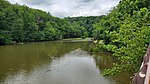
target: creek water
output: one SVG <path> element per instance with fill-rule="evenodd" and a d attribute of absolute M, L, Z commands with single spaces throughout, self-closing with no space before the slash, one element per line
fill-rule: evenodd
<path fill-rule="evenodd" d="M 112 54 L 108 52 L 104 52 L 104 51 L 97 53 L 93 53 L 93 54 L 89 52 L 89 48 L 93 45 L 88 41 L 67 40 L 63 41 L 58 41 L 44 42 L 26 43 L 22 45 L 14 45 L 0 46 L 0 84 L 128 84 L 130 80 L 129 78 L 130 76 L 127 72 L 122 72 L 112 77 L 103 77 L 102 74 L 105 68 L 110 68 L 115 60 L 112 56 Z"/>

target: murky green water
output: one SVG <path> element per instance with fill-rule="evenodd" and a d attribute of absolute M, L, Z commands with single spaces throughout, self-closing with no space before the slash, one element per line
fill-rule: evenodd
<path fill-rule="evenodd" d="M 90 42 L 70 41 L 54 41 L 52 42 L 48 42 L 28 43 L 23 45 L 5 46 L 0 46 L 0 84 L 128 84 L 129 80 L 129 74 L 125 73 L 118 74 L 115 78 L 113 77 L 103 77 L 101 74 L 104 69 L 107 68 L 111 67 L 112 63 L 114 62 L 113 58 L 110 53 L 104 52 L 99 53 L 95 54 L 89 54 L 88 51 L 90 44 Z"/>

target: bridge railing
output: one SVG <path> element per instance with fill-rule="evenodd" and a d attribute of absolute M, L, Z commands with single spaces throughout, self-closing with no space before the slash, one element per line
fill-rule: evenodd
<path fill-rule="evenodd" d="M 145 79 L 144 84 L 150 84 L 150 62 L 148 62 L 146 75 Z M 150 58 L 149 59 L 150 61 Z"/>
<path fill-rule="evenodd" d="M 143 61 L 139 70 L 135 76 L 134 81 L 133 80 L 134 84 L 150 84 L 150 43 L 149 46 L 148 46 L 146 54 L 144 56 Z"/>

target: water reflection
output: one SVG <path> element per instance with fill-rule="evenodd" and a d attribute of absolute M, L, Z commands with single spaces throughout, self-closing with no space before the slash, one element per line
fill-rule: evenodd
<path fill-rule="evenodd" d="M 104 84 L 109 84 L 116 83 L 109 79 L 104 77 L 98 73 L 100 73 L 105 69 L 103 68 L 111 67 L 113 60 L 110 54 L 109 53 L 93 54 L 93 56 L 92 56 L 87 52 L 89 48 L 89 42 L 84 42 L 64 41 L 54 41 L 52 42 L 46 42 L 32 43 L 28 43 L 23 45 L 7 46 L 0 46 L 0 83 L 8 84 L 60 84 L 99 84 L 97 83 Z"/>
<path fill-rule="evenodd" d="M 112 54 L 108 52 L 101 51 L 101 52 L 93 54 L 93 56 L 95 60 L 96 66 L 102 71 L 107 68 L 113 67 L 112 66 L 112 65 L 115 61 L 115 59 L 113 59 Z"/>
<path fill-rule="evenodd" d="M 108 52 L 102 51 L 101 52 L 93 54 L 93 56 L 95 60 L 96 65 L 102 73 L 104 70 L 112 67 L 114 62 L 116 62 L 116 59 L 111 55 L 113 54 Z M 115 82 L 117 84 L 129 84 L 131 80 L 130 79 L 131 75 L 128 73 L 124 71 L 122 71 L 122 72 L 117 74 L 114 76 L 109 77 L 110 80 Z"/>

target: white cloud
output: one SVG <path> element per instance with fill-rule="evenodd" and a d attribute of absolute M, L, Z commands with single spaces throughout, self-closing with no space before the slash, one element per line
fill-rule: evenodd
<path fill-rule="evenodd" d="M 33 8 L 40 9 L 51 13 L 52 15 L 60 17 L 75 16 L 73 17 L 78 16 L 95 16 L 102 15 L 108 13 L 109 9 L 115 6 L 119 3 L 120 0 L 7 0 L 14 4 L 15 3 L 17 2 L 18 3 L 22 5 L 23 5 L 23 4 Z"/>

